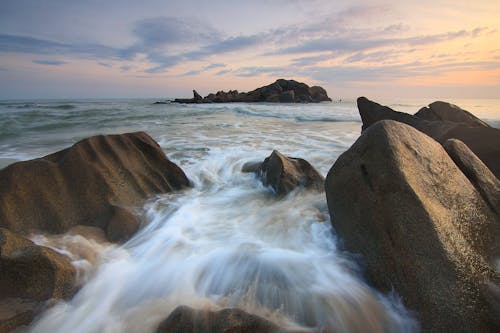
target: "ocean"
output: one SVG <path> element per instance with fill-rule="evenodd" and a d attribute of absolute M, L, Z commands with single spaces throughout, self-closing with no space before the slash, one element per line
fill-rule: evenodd
<path fill-rule="evenodd" d="M 84 286 L 71 300 L 57 304 L 43 314 L 30 328 L 29 332 L 154 332 L 158 323 L 179 305 L 215 309 L 237 307 L 272 320 L 285 327 L 298 328 L 324 327 L 336 332 L 416 332 L 419 328 L 412 314 L 403 307 L 396 293 L 382 294 L 369 287 L 358 264 L 363 259 L 343 249 L 342 241 L 332 229 L 324 194 L 302 190 L 295 191 L 283 198 L 275 198 L 271 189 L 264 187 L 254 175 L 242 173 L 241 168 L 246 162 L 261 161 L 275 149 L 288 156 L 304 158 L 325 176 L 339 155 L 350 147 L 360 134 L 361 122 L 354 99 L 315 104 L 153 104 L 153 99 L 112 99 L 106 100 L 78 100 L 0 101 L 0 169 L 13 162 L 40 157 L 65 148 L 91 135 L 145 131 L 159 143 L 168 157 L 182 168 L 194 185 L 193 189 L 148 199 L 141 212 L 145 218 L 141 229 L 131 240 L 120 246 L 69 235 L 32 235 L 34 241 L 69 255 L 78 270 Z M 449 100 L 496 127 L 500 128 L 500 100 Z M 400 111 L 414 113 L 434 100 L 407 100 L 378 101 Z"/>

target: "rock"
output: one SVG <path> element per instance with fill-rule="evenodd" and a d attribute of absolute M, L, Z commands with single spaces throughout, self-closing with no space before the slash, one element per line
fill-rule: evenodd
<path fill-rule="evenodd" d="M 220 91 L 215 94 L 211 93 L 202 99 L 194 90 L 194 97 L 190 99 L 175 99 L 174 102 L 181 103 L 217 103 L 240 102 L 267 102 L 276 103 L 280 102 L 285 103 L 305 103 L 312 102 L 331 101 L 324 89 L 318 86 L 310 87 L 306 84 L 292 80 L 280 79 L 266 86 L 261 87 L 246 93 L 244 92 L 240 93 L 236 90 L 231 90 L 227 92 Z"/>
<path fill-rule="evenodd" d="M 416 313 L 424 332 L 488 332 L 499 331 L 498 314 L 492 306 L 494 297 L 489 286 L 498 286 L 499 276 L 493 266 L 500 253 L 500 225 L 497 215 L 493 213 L 473 186 L 451 159 L 441 145 L 426 135 L 405 124 L 393 121 L 381 121 L 366 129 L 352 147 L 340 156 L 328 173 L 325 186 L 328 205 L 333 227 L 343 239 L 348 250 L 362 254 L 368 279 L 377 288 L 385 292 L 395 290 L 402 298 L 403 304 Z"/>
<path fill-rule="evenodd" d="M 491 127 L 483 121 L 476 117 L 471 113 L 455 105 L 446 102 L 438 101 L 432 103 L 427 107 L 422 108 L 414 115 L 417 117 L 425 120 L 434 121 L 448 121 L 466 124 L 472 126 L 476 126 Z"/>
<path fill-rule="evenodd" d="M 376 122 L 382 120 L 395 120 L 409 125 L 430 136 L 443 145 L 447 140 L 452 138 L 457 139 L 465 143 L 472 151 L 493 173 L 498 178 L 500 178 L 500 144 L 500 130 L 495 128 L 483 126 L 471 126 L 466 124 L 449 121 L 429 121 L 404 113 L 395 111 L 386 106 L 383 106 L 364 97 L 360 97 L 357 101 L 358 107 L 363 123 L 362 130 L 364 130 Z"/>
<path fill-rule="evenodd" d="M 492 211 L 493 211 L 500 217 L 500 182 L 493 174 L 464 143 L 456 139 L 449 139 L 443 145 L 448 154 L 481 195 Z"/>
<path fill-rule="evenodd" d="M 263 162 L 247 162 L 242 166 L 242 170 L 241 171 L 245 173 L 258 173 L 261 167 L 262 163 Z"/>
<path fill-rule="evenodd" d="M 15 163 L 0 171 L 0 226 L 24 235 L 34 232 L 61 233 L 77 225 L 81 225 L 98 227 L 108 232 L 108 236 L 113 238 L 119 223 L 113 222 L 108 231 L 108 224 L 116 215 L 116 207 L 131 210 L 141 206 L 143 201 L 152 195 L 174 191 L 189 186 L 189 182 L 183 171 L 166 157 L 159 145 L 144 132 L 137 132 L 119 135 L 97 136 L 85 139 L 66 149 L 44 157 L 28 161 Z M 127 231 L 118 236 L 129 235 L 136 223 L 127 217 L 124 227 Z M 122 212 L 120 216 L 128 215 Z"/>
<path fill-rule="evenodd" d="M 193 98 L 195 102 L 200 102 L 204 99 L 203 98 L 202 96 L 198 94 L 196 90 L 193 90 L 193 94 L 194 96 Z"/>
<path fill-rule="evenodd" d="M 226 333 L 267 333 L 278 332 L 283 333 L 287 332 L 271 322 L 265 319 L 236 308 L 219 310 L 215 312 L 207 310 L 195 310 L 186 306 L 180 306 L 175 309 L 164 321 L 162 321 L 156 331 L 156 333 Z"/>
<path fill-rule="evenodd" d="M 298 187 L 302 187 L 322 191 L 324 188 L 324 179 L 312 165 L 304 159 L 298 158 L 287 157 L 275 150 L 274 150 L 270 156 L 266 158 L 258 170 L 258 174 L 262 180 L 265 186 L 271 186 L 277 195 L 285 195 Z"/>
<path fill-rule="evenodd" d="M 130 239 L 133 234 L 139 229 L 140 224 L 140 220 L 129 211 L 121 207 L 113 206 L 114 211 L 111 218 L 108 223 L 106 229 L 106 237 L 109 241 L 113 242 L 122 243 Z"/>
<path fill-rule="evenodd" d="M 67 257 L 47 247 L 38 246 L 29 240 L 15 234 L 4 228 L 0 228 L 0 299 L 12 297 L 41 301 L 55 298 L 57 299 L 66 298 L 72 295 L 74 291 L 74 284 L 76 276 L 76 271 Z"/>
<path fill-rule="evenodd" d="M 293 103 L 295 100 L 295 94 L 293 90 L 289 90 L 282 92 L 279 96 L 279 102 L 284 103 Z"/>

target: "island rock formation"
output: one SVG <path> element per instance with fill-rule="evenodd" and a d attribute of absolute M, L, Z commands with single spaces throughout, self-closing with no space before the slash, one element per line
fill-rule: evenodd
<path fill-rule="evenodd" d="M 279 79 L 273 83 L 248 92 L 239 92 L 236 90 L 231 90 L 227 92 L 221 91 L 215 93 L 211 93 L 203 98 L 193 89 L 193 98 L 189 99 L 175 99 L 174 102 L 179 103 L 217 103 L 240 102 L 259 102 L 282 103 L 315 103 L 325 101 L 331 101 L 326 92 L 322 87 L 318 86 L 309 87 L 307 84 L 292 80 Z M 159 104 L 166 102 L 156 102 Z"/>

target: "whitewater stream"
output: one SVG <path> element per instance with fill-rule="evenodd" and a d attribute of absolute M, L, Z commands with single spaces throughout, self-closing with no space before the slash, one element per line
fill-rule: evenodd
<path fill-rule="evenodd" d="M 30 328 L 28 332 L 106 332 L 154 332 L 160 321 L 179 305 L 187 305 L 197 309 L 217 310 L 228 307 L 237 307 L 271 320 L 285 328 L 314 330 L 326 332 L 415 332 L 419 328 L 412 315 L 405 310 L 395 294 L 380 294 L 367 286 L 356 263 L 360 258 L 343 250 L 342 243 L 331 226 L 324 193 L 299 189 L 279 199 L 253 175 L 240 172 L 244 162 L 261 161 L 275 148 L 286 155 L 304 158 L 325 175 L 339 155 L 349 147 L 359 135 L 361 124 L 353 102 L 300 105 L 233 104 L 227 105 L 152 105 L 142 100 L 117 101 L 55 101 L 40 103 L 3 103 L 0 142 L 0 161 L 5 165 L 13 161 L 41 156 L 66 147 L 80 139 L 92 135 L 144 130 L 160 143 L 168 157 L 182 168 L 194 185 L 192 189 L 150 198 L 138 214 L 143 216 L 143 227 L 132 239 L 120 246 L 75 235 L 44 236 L 34 235 L 33 240 L 70 256 L 78 270 L 82 289 L 70 300 L 56 304 L 40 316 Z"/>

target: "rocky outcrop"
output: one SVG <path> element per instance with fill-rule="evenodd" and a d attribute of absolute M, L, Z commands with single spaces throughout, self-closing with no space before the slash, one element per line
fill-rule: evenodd
<path fill-rule="evenodd" d="M 486 203 L 489 205 L 490 209 L 500 216 L 500 182 L 476 155 L 462 142 L 456 139 L 449 139 L 443 145 L 448 154 L 481 195 Z"/>
<path fill-rule="evenodd" d="M 72 265 L 69 259 L 65 256 L 56 252 L 49 248 L 37 245 L 27 239 L 15 234 L 4 228 L 0 228 L 0 332 L 9 332 L 20 326 L 29 324 L 35 316 L 43 307 L 43 302 L 52 299 L 60 299 L 70 297 L 75 290 L 76 269 Z"/>
<path fill-rule="evenodd" d="M 271 322 L 265 319 L 236 308 L 226 309 L 214 312 L 209 310 L 196 310 L 186 306 L 182 306 L 175 309 L 165 320 L 160 323 L 156 333 L 220 333 L 224 332 L 245 333 L 252 333 L 256 332 L 263 333 L 285 333 L 290 332 L 283 329 Z"/>
<path fill-rule="evenodd" d="M 455 105 L 446 102 L 438 101 L 432 103 L 427 107 L 422 108 L 414 115 L 417 117 L 425 120 L 434 121 L 448 121 L 466 124 L 472 126 L 478 126 L 491 127 L 483 121 L 476 117 L 471 113 Z"/>
<path fill-rule="evenodd" d="M 428 136 L 405 124 L 393 121 L 380 121 L 366 129 L 352 147 L 340 156 L 328 173 L 325 186 L 328 205 L 334 228 L 345 241 L 346 248 L 353 252 L 362 254 L 368 279 L 377 288 L 386 292 L 394 289 L 402 298 L 403 304 L 416 313 L 424 332 L 491 332 L 499 330 L 498 311 L 493 305 L 498 301 L 491 290 L 498 290 L 499 276 L 493 264 L 500 254 L 500 221 L 476 189 L 448 155 L 441 145 Z"/>
<path fill-rule="evenodd" d="M 271 186 L 277 195 L 285 195 L 299 187 L 321 191 L 324 189 L 324 178 L 310 163 L 303 159 L 284 156 L 279 152 L 274 150 L 271 155 L 266 158 L 263 163 L 248 163 L 243 166 L 242 172 L 255 172 L 261 179 L 265 186 Z"/>
<path fill-rule="evenodd" d="M 227 92 L 221 91 L 217 92 L 216 94 L 212 93 L 203 98 L 193 89 L 194 98 L 190 99 L 175 99 L 174 102 L 181 103 L 217 103 L 240 102 L 259 102 L 282 103 L 307 103 L 314 102 L 331 101 L 326 92 L 322 87 L 316 86 L 310 87 L 306 84 L 292 80 L 279 79 L 273 83 L 256 89 L 246 93 L 235 90 L 231 90 Z M 156 102 L 160 104 L 163 102 Z"/>
<path fill-rule="evenodd" d="M 167 158 L 157 143 L 143 132 L 118 135 L 96 136 L 81 141 L 69 148 L 41 158 L 12 164 L 0 171 L 0 226 L 23 235 L 33 232 L 61 233 L 76 225 L 94 226 L 105 230 L 110 240 L 127 240 L 137 229 L 139 221 L 131 212 L 151 195 L 178 190 L 190 185 L 185 173 Z"/>
<path fill-rule="evenodd" d="M 471 125 L 474 121 L 470 119 L 467 123 L 443 120 L 428 121 L 412 115 L 395 111 L 390 108 L 371 101 L 364 97 L 360 97 L 357 101 L 358 107 L 363 123 L 362 129 L 364 130 L 378 121 L 383 120 L 395 120 L 409 125 L 430 136 L 443 145 L 448 139 L 458 139 L 467 145 L 472 151 L 493 173 L 498 178 L 500 178 L 500 144 L 500 130 L 479 124 Z M 457 118 L 462 119 L 462 117 Z"/>

